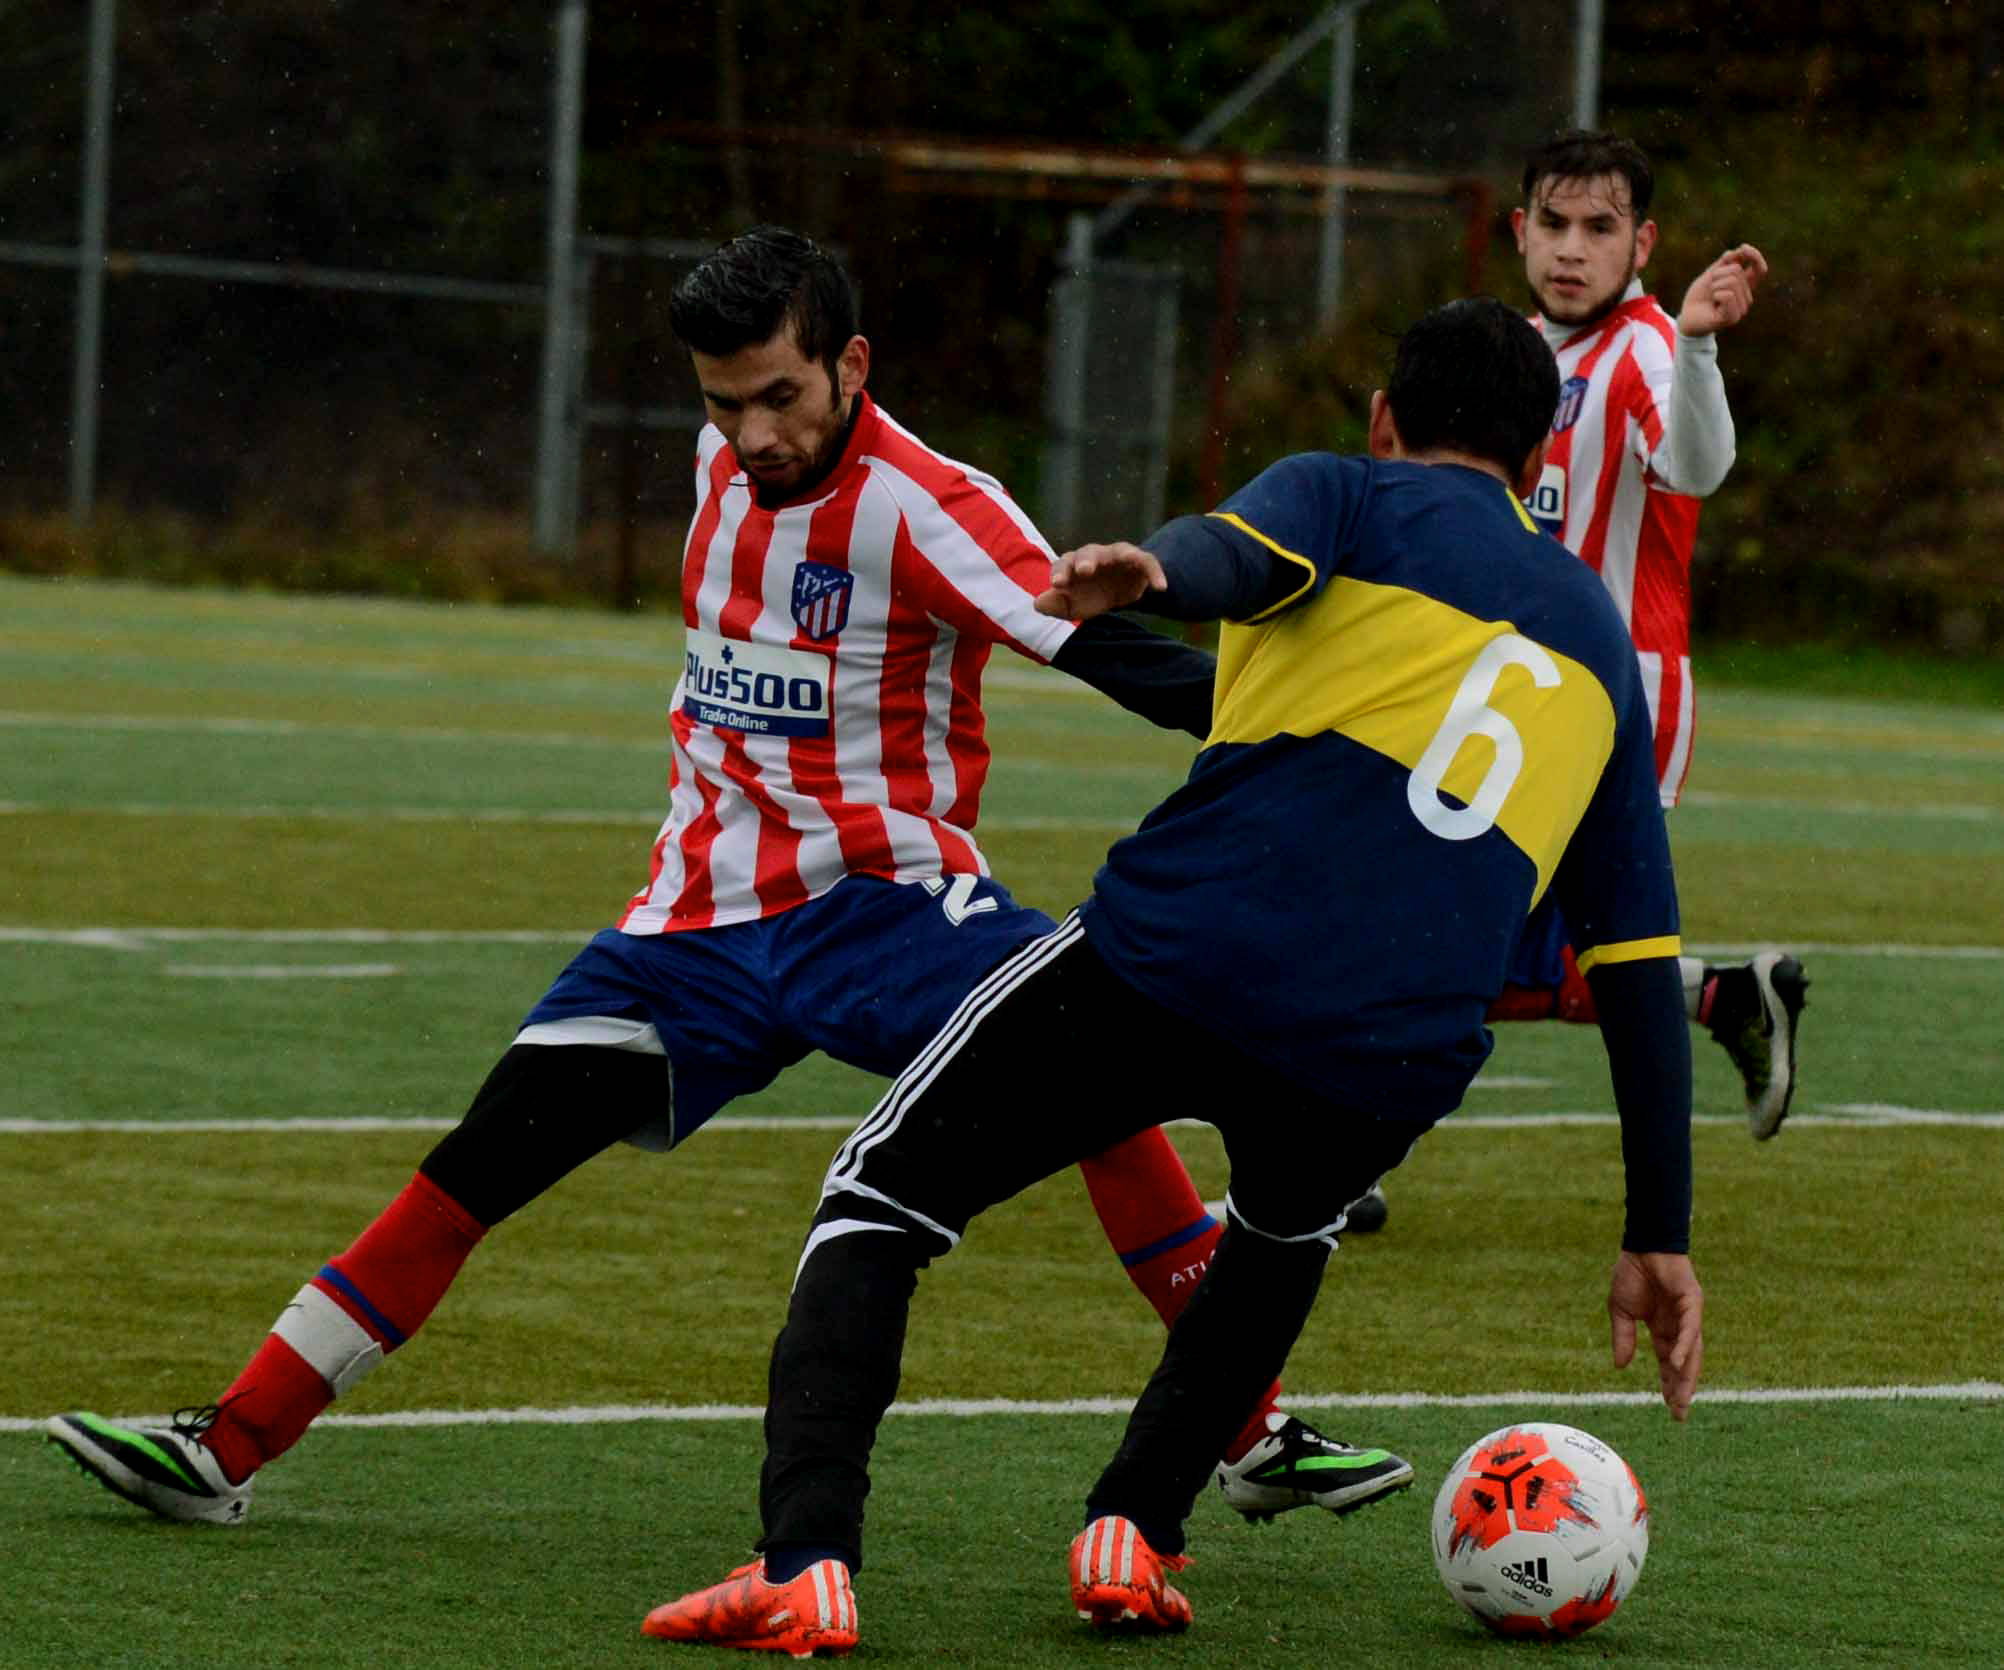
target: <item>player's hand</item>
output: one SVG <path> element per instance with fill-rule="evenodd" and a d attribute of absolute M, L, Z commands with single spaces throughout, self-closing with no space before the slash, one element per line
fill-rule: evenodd
<path fill-rule="evenodd" d="M 1151 591 L 1165 590 L 1168 582 L 1158 559 L 1147 550 L 1124 541 L 1108 544 L 1088 544 L 1062 554 L 1052 568 L 1050 589 L 1036 597 L 1034 606 L 1040 613 L 1081 622 L 1132 603 Z"/>
<path fill-rule="evenodd" d="M 1769 269 L 1766 260 L 1754 245 L 1742 244 L 1722 254 L 1693 281 L 1686 294 L 1677 321 L 1677 329 L 1686 336 L 1705 336 L 1739 323 L 1750 310 L 1755 292 Z"/>
<path fill-rule="evenodd" d="M 1636 1353 L 1638 1323 L 1647 1327 L 1658 1363 L 1661 1395 L 1674 1419 L 1686 1420 L 1701 1373 L 1703 1293 L 1688 1255 L 1676 1253 L 1636 1254 L 1623 1250 L 1612 1273 L 1608 1303 L 1612 1332 L 1613 1362 L 1617 1369 L 1626 1368 Z"/>

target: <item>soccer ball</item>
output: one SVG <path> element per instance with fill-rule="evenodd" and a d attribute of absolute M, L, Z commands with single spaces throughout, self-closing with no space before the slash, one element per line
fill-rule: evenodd
<path fill-rule="evenodd" d="M 1448 1472 L 1435 1499 L 1432 1532 L 1436 1569 L 1455 1601 L 1489 1628 L 1504 1635 L 1567 1637 L 1583 1633 L 1611 1616 L 1634 1585 L 1648 1551 L 1648 1520 L 1645 1496 L 1631 1468 L 1610 1446 L 1582 1430 L 1554 1422 L 1527 1422 L 1492 1431 L 1467 1449 Z"/>

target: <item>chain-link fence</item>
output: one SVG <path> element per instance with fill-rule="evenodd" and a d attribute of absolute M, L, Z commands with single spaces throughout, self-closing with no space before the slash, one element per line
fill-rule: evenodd
<path fill-rule="evenodd" d="M 1269 365 L 1311 350 L 1331 322 L 1324 285 L 1331 215 L 1343 215 L 1345 256 L 1363 275 L 1353 283 L 1352 307 L 1382 313 L 1389 336 L 1422 308 L 1481 281 L 1490 199 L 1483 181 L 1424 176 L 1380 177 L 1374 190 L 1346 187 L 1340 209 L 1327 191 L 1302 188 L 1323 170 L 1302 166 L 1303 181 L 1264 190 L 1234 189 L 1164 205 L 1146 204 L 1124 218 L 1111 242 L 1129 255 L 1093 255 L 1090 218 L 1074 217 L 1072 242 L 1052 292 L 1045 470 L 1039 504 L 1049 533 L 1056 539 L 1140 535 L 1158 524 L 1172 497 L 1178 510 L 1214 502 L 1234 484 L 1227 446 L 1247 420 L 1241 396 Z M 1261 443 L 1241 433 L 1237 452 Z"/>
<path fill-rule="evenodd" d="M 1049 535 L 1065 542 L 1091 533 L 1137 535 L 1158 526 L 1164 514 L 1177 371 L 1181 270 L 1174 265 L 1094 260 L 1080 255 L 1053 285 L 1046 390 L 1045 460 L 1040 505 L 1041 520 Z"/>
<path fill-rule="evenodd" d="M 8 351 L 0 393 L 0 490 L 17 505 L 53 507 L 82 488 L 88 499 L 223 518 L 282 507 L 313 520 L 396 513 L 418 503 L 447 509 L 520 504 L 534 453 L 553 59 L 552 10 L 540 0 L 497 0 L 475 21 L 439 9 L 350 0 L 335 36 L 290 26 L 282 9 L 71 1 L 0 10 L 0 197 L 6 204 L 0 275 Z M 80 443 L 92 469 L 74 468 Z"/>
<path fill-rule="evenodd" d="M 1326 30 L 1217 126 L 1207 176 L 1167 178 L 1066 254 L 1076 215 L 1103 217 L 1136 183 L 1084 144 L 1046 143 L 1042 163 L 991 141 L 985 162 L 949 171 L 917 140 L 831 131 L 704 127 L 663 113 L 639 146 L 645 191 L 596 189 L 588 168 L 551 295 L 553 205 L 562 204 L 563 14 L 582 5 L 506 0 L 481 8 L 343 0 L 339 51 L 282 4 L 233 10 L 189 0 L 27 4 L 0 10 L 0 300 L 10 349 L 0 372 L 0 499 L 21 508 L 74 502 L 83 274 L 101 276 L 91 491 L 98 502 L 212 518 L 288 517 L 324 526 L 466 512 L 534 522 L 540 499 L 568 535 L 581 521 L 666 532 L 686 508 L 695 393 L 665 325 L 666 293 L 688 260 L 756 212 L 847 247 L 863 291 L 876 391 L 929 440 L 995 470 L 1063 536 L 1139 532 L 1218 485 L 1222 397 L 1268 357 L 1314 337 L 1328 308 L 1329 230 L 1341 226 L 1345 307 L 1386 305 L 1390 323 L 1462 283 L 1478 228 L 1467 196 L 1440 181 L 1496 179 L 1501 134 L 1519 144 L 1528 106 L 1563 109 L 1567 75 L 1541 80 L 1526 63 L 1530 43 L 1565 44 L 1571 0 L 1554 0 L 1538 32 L 1502 1 L 1337 7 L 1358 21 L 1344 160 L 1353 169 L 1428 176 L 1427 190 L 1330 190 L 1333 37 Z M 115 18 L 108 83 L 94 80 L 91 21 Z M 106 142 L 97 232 L 88 213 L 93 134 Z"/>

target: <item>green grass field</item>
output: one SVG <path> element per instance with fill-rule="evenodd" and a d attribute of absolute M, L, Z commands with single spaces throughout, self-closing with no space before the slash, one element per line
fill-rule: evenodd
<path fill-rule="evenodd" d="M 0 1513 L 12 1562 L 0 1595 L 0 1665 L 625 1665 L 688 1656 L 637 1635 L 645 1609 L 736 1564 L 751 1539 L 764 1360 L 827 1155 L 880 1086 L 828 1061 L 808 1061 L 671 1157 L 615 1150 L 492 1235 L 426 1330 L 261 1479 L 251 1520 L 235 1533 L 159 1525 L 74 1476 L 38 1438 L 40 1417 L 79 1405 L 134 1415 L 212 1399 L 302 1280 L 372 1217 L 467 1098 L 549 978 L 640 882 L 662 799 L 664 715 L 680 634 L 664 619 L 0 581 L 0 1341 Z M 1192 1522 L 1194 1630 L 1180 1641 L 1105 1642 L 1068 1616 L 1062 1560 L 1080 1500 L 1160 1346 L 1159 1327 L 1110 1259 L 1074 1176 L 996 1210 L 921 1286 L 901 1396 L 880 1446 L 859 1660 L 884 1663 L 1274 1665 L 1496 1663 L 1537 1650 L 1488 1640 L 1434 1580 L 1425 1532 L 1435 1484 L 1463 1445 L 1507 1418 L 1542 1415 L 1595 1429 L 1633 1462 L 1655 1510 L 1650 1564 L 1621 1614 L 1560 1654 L 1633 1666 L 2004 1665 L 2004 1597 L 1990 1570 L 2003 1451 L 2004 720 L 1919 664 L 1874 663 L 1845 695 L 1794 693 L 1769 655 L 1755 685 L 1705 681 L 1697 765 L 1672 827 L 1690 945 L 1794 945 L 1813 978 L 1797 1113 L 1774 1144 L 1749 1142 L 1724 1056 L 1699 1037 L 1696 1256 L 1709 1293 L 1706 1393 L 1684 1427 L 1647 1402 L 1647 1372 L 1610 1370 L 1601 1305 L 1622 1185 L 1601 1050 L 1587 1029 L 1510 1027 L 1468 1101 L 1393 1178 L 1388 1231 L 1346 1242 L 1287 1375 L 1294 1401 L 1327 1429 L 1411 1456 L 1420 1488 L 1349 1522 L 1299 1513 L 1254 1532 L 1207 1497 Z M 1179 778 L 1190 750 L 1055 676 L 997 657 L 984 846 L 1021 898 L 1058 912 L 1084 894 L 1103 849 Z M 1216 1138 L 1194 1123 L 1176 1136 L 1207 1194 L 1226 1181 Z"/>

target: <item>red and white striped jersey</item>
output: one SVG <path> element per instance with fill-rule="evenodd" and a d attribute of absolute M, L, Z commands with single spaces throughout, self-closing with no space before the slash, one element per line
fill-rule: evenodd
<path fill-rule="evenodd" d="M 670 810 L 655 842 L 651 876 L 617 925 L 630 934 L 697 929 L 770 916 L 822 894 L 852 872 L 902 881 L 989 870 L 972 834 L 988 762 L 980 679 L 994 643 L 1047 662 L 1075 627 L 1034 611 L 1033 598 L 1048 586 L 1053 551 L 994 478 L 935 453 L 859 393 L 860 410 L 835 470 L 800 499 L 763 509 L 721 432 L 708 426 L 697 441 L 697 504 L 684 551 L 685 668 L 673 694 Z"/>
<path fill-rule="evenodd" d="M 1675 325 L 1659 304 L 1636 284 L 1608 317 L 1576 331 L 1536 318 L 1557 359 L 1562 386 L 1546 463 L 1529 507 L 1538 522 L 1599 572 L 1635 641 L 1654 720 L 1659 791 L 1665 807 L 1676 803 L 1688 770 L 1696 716 L 1690 670 L 1690 565 L 1698 524 L 1699 498 L 1669 488 L 1660 472 L 1673 370 Z"/>

